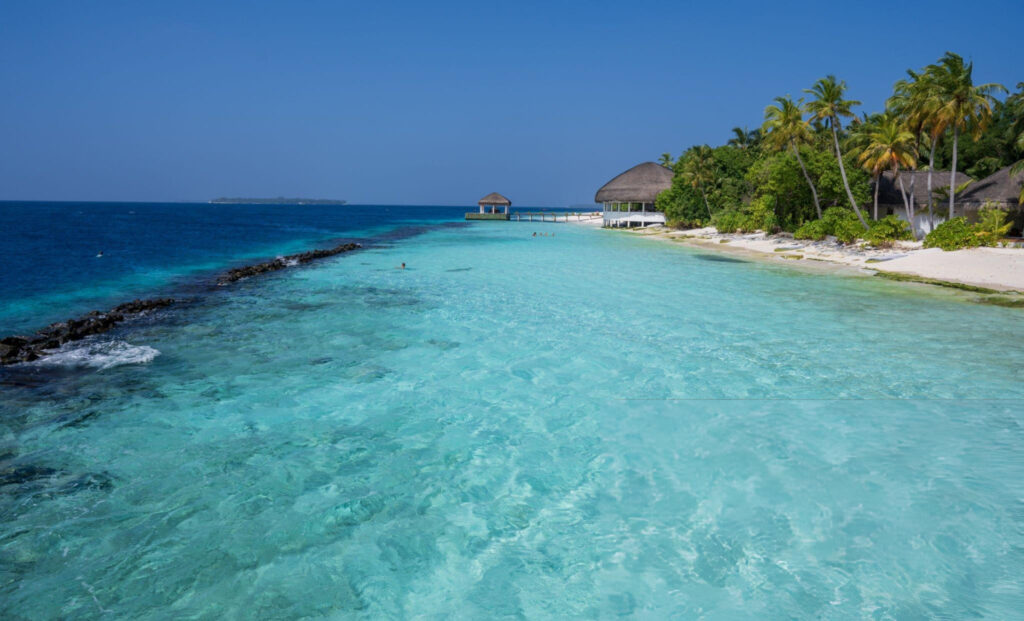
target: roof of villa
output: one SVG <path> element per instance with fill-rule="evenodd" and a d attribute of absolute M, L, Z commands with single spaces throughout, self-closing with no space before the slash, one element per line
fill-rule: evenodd
<path fill-rule="evenodd" d="M 971 184 L 957 200 L 966 204 L 982 204 L 988 200 L 1010 205 L 1018 205 L 1022 187 L 1024 183 L 1024 171 L 1011 175 L 1010 167 L 1006 167 L 985 178 Z"/>
<path fill-rule="evenodd" d="M 885 171 L 879 181 L 879 195 L 878 200 L 880 205 L 894 205 L 903 206 L 903 200 L 899 184 L 891 171 Z M 900 172 L 899 177 L 902 181 L 909 198 L 912 180 L 914 184 L 914 194 L 916 203 L 922 205 L 927 204 L 927 183 L 928 171 L 911 171 L 905 170 Z M 950 179 L 950 171 L 937 171 L 932 171 L 932 189 L 933 193 L 938 189 L 948 187 Z M 957 171 L 956 176 L 956 185 L 959 186 L 972 179 L 964 173 Z M 933 204 L 937 203 L 933 199 Z"/>
<path fill-rule="evenodd" d="M 653 203 L 658 194 L 671 186 L 674 173 L 668 168 L 653 162 L 644 162 L 618 175 L 599 189 L 595 196 L 595 202 L 599 203 L 612 202 L 636 202 Z"/>
<path fill-rule="evenodd" d="M 511 200 L 496 192 L 492 192 L 478 201 L 478 205 L 506 205 L 511 206 Z"/>

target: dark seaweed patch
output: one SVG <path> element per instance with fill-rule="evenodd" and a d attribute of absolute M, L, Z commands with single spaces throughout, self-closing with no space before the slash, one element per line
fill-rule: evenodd
<path fill-rule="evenodd" d="M 717 255 L 698 254 L 693 256 L 700 260 L 715 262 L 734 263 L 747 263 L 749 262 L 735 258 Z"/>
<path fill-rule="evenodd" d="M 89 420 L 94 418 L 100 414 L 99 410 L 91 410 L 81 415 L 72 417 L 65 417 L 61 419 L 60 429 L 83 427 Z"/>
<path fill-rule="evenodd" d="M 12 485 L 22 485 L 54 477 L 61 472 L 52 468 L 40 466 L 28 465 L 10 467 L 0 470 L 0 487 Z"/>

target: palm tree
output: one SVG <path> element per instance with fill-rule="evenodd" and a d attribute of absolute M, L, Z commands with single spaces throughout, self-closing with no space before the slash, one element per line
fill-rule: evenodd
<path fill-rule="evenodd" d="M 818 218 L 822 219 L 822 212 L 816 188 L 808 173 L 800 154 L 799 145 L 811 142 L 812 138 L 808 123 L 803 117 L 803 98 L 795 102 L 789 97 L 775 97 L 776 104 L 766 107 L 764 114 L 765 121 L 762 127 L 762 134 L 766 143 L 776 151 L 783 151 L 787 149 L 792 149 L 811 191 Z"/>
<path fill-rule="evenodd" d="M 915 135 L 915 150 L 919 153 L 923 142 L 929 147 L 929 161 L 927 179 L 927 206 L 930 228 L 934 230 L 934 220 L 932 186 L 935 150 L 943 130 L 939 129 L 936 134 L 935 112 L 937 98 L 934 97 L 934 90 L 923 74 L 908 69 L 909 79 L 900 79 L 894 86 L 894 93 L 887 101 L 887 109 L 902 119 L 907 128 Z M 915 201 L 916 176 L 911 179 L 910 196 L 911 203 Z"/>
<path fill-rule="evenodd" d="M 663 166 L 668 168 L 672 168 L 673 164 L 673 159 L 670 153 L 665 153 L 661 154 L 660 158 L 658 163 Z"/>
<path fill-rule="evenodd" d="M 999 83 L 989 83 L 975 86 L 972 79 L 973 62 L 965 63 L 962 57 L 948 51 L 938 62 L 926 68 L 927 82 L 935 97 L 934 122 L 942 126 L 943 130 L 951 126 L 953 130 L 952 157 L 949 196 L 949 219 L 954 218 L 955 193 L 955 177 L 957 162 L 959 136 L 961 132 L 969 132 L 976 141 L 991 118 L 994 93 L 1007 90 Z"/>
<path fill-rule="evenodd" d="M 745 127 L 743 128 L 735 127 L 731 130 L 734 136 L 726 143 L 731 146 L 735 146 L 744 149 L 750 148 L 756 144 L 760 138 L 758 130 L 749 130 Z"/>
<path fill-rule="evenodd" d="M 850 203 L 858 218 L 865 229 L 869 228 L 854 199 L 846 174 L 839 142 L 838 133 L 841 129 L 840 117 L 850 117 L 854 116 L 851 109 L 854 105 L 860 105 L 859 101 L 842 99 L 846 89 L 846 81 L 837 81 L 834 75 L 829 75 L 817 81 L 812 88 L 804 90 L 815 98 L 806 105 L 807 111 L 812 115 L 812 119 L 823 121 L 831 128 L 836 154 L 843 183 Z"/>
<path fill-rule="evenodd" d="M 859 161 L 876 178 L 874 201 L 874 218 L 878 220 L 878 185 L 883 170 L 892 170 L 894 182 L 898 179 L 903 201 L 912 231 L 914 230 L 914 212 L 912 203 L 908 201 L 907 195 L 902 179 L 899 175 L 901 166 L 909 169 L 916 167 L 916 157 L 915 136 L 903 126 L 899 118 L 889 114 L 881 116 L 868 134 L 869 142 L 859 157 Z"/>
<path fill-rule="evenodd" d="M 710 218 L 711 211 L 706 192 L 706 187 L 714 183 L 714 170 L 713 149 L 707 145 L 693 146 L 684 158 L 682 168 L 682 179 L 694 188 L 699 190 L 701 194 Z"/>
<path fill-rule="evenodd" d="M 874 141 L 874 136 L 883 120 L 883 115 L 877 114 L 869 115 L 865 112 L 862 118 L 856 118 L 848 125 L 846 138 L 843 145 L 849 155 L 856 157 L 861 161 L 863 168 L 871 174 L 874 188 L 873 215 L 874 220 L 878 220 L 878 195 L 880 186 L 879 181 L 882 169 L 876 169 L 864 162 L 862 158 Z"/>

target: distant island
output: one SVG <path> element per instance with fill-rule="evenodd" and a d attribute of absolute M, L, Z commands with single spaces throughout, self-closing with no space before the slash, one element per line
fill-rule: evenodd
<path fill-rule="evenodd" d="M 213 204 L 283 204 L 306 205 L 344 205 L 348 202 L 344 200 L 303 198 L 288 198 L 284 197 L 266 198 L 248 198 L 220 197 L 208 201 Z"/>

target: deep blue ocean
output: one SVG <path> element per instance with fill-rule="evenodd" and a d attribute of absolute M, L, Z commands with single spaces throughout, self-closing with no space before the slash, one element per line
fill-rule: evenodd
<path fill-rule="evenodd" d="M 1024 598 L 1024 311 L 977 304 L 972 293 L 754 262 L 621 232 L 562 223 L 462 222 L 464 208 L 338 207 L 0 203 L 5 245 L 0 320 L 4 333 L 25 331 L 96 308 L 158 293 L 182 300 L 31 363 L 0 368 L 0 619 L 395 619 L 1021 619 Z M 218 287 L 210 283 L 228 267 L 350 239 L 365 241 L 366 249 Z"/>
<path fill-rule="evenodd" d="M 338 239 L 366 238 L 405 225 L 432 224 L 461 218 L 467 208 L 458 207 L 259 205 L 164 203 L 94 203 L 0 202 L 0 228 L 5 238 L 4 264 L 0 274 L 0 334 L 33 329 L 95 309 L 102 310 L 132 297 L 169 293 L 194 277 L 230 266 L 337 243 Z"/>

